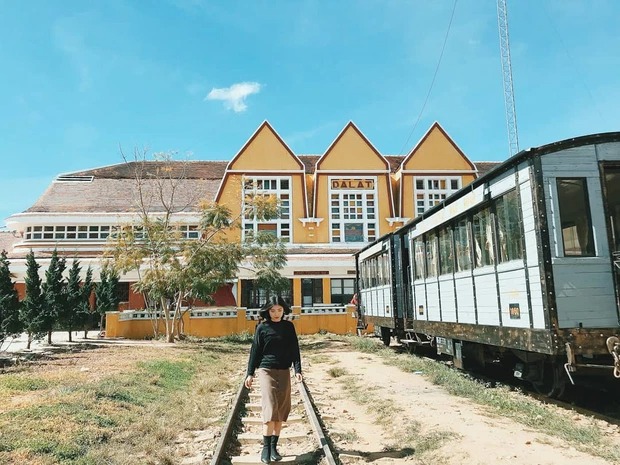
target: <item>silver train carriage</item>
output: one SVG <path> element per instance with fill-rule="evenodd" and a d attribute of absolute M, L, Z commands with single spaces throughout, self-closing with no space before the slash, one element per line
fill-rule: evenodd
<path fill-rule="evenodd" d="M 510 366 L 514 375 L 527 381 L 549 396 L 560 396 L 568 383 L 584 382 L 599 375 L 620 377 L 620 315 L 618 290 L 620 286 L 620 131 L 578 137 L 522 151 L 395 232 L 382 237 L 356 254 L 358 276 L 359 312 L 365 323 L 374 323 L 386 345 L 392 336 L 411 346 L 436 345 L 437 351 L 453 357 L 455 365 L 466 369 L 480 367 L 497 359 Z"/>

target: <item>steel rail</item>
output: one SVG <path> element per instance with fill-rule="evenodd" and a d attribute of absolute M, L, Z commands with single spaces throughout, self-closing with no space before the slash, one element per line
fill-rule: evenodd
<path fill-rule="evenodd" d="M 237 394 L 231 411 L 223 427 L 219 442 L 218 443 L 211 460 L 210 465 L 220 465 L 226 452 L 226 448 L 231 438 L 234 428 L 235 423 L 238 418 L 241 407 L 245 403 L 241 401 L 247 396 L 248 391 L 243 382 L 242 382 Z"/>
<path fill-rule="evenodd" d="M 323 429 L 316 414 L 312 400 L 304 380 L 298 384 L 298 388 L 303 400 L 305 409 L 309 420 L 312 425 L 314 432 L 325 455 L 328 465 L 337 465 L 338 463 L 335 458 L 328 441 L 324 434 Z"/>

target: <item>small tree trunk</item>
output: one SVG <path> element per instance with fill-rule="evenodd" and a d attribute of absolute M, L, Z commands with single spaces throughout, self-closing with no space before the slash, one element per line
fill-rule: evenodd
<path fill-rule="evenodd" d="M 99 333 L 100 335 L 103 331 L 104 329 L 104 322 L 105 314 L 102 313 L 100 318 Z"/>
<path fill-rule="evenodd" d="M 170 310 L 164 298 L 160 299 L 163 314 L 164 312 L 164 321 L 166 333 L 166 341 L 169 343 L 173 343 L 174 341 L 173 320 L 171 323 L 170 314 Z"/>
<path fill-rule="evenodd" d="M 48 331 L 47 336 L 48 336 L 47 339 L 48 345 L 51 345 L 52 343 L 52 331 Z"/>
<path fill-rule="evenodd" d="M 69 342 L 73 342 L 72 339 L 72 332 L 70 327 L 68 330 L 68 340 Z"/>
<path fill-rule="evenodd" d="M 33 338 L 33 336 L 31 332 L 28 332 L 27 347 L 25 347 L 29 350 L 31 349 L 31 345 Z"/>
<path fill-rule="evenodd" d="M 88 329 L 84 329 L 84 339 L 87 339 L 88 337 Z"/>

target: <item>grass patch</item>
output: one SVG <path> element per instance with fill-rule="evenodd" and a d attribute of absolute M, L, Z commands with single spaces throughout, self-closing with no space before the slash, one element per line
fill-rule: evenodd
<path fill-rule="evenodd" d="M 155 361 L 146 362 L 139 365 L 145 370 L 145 375 L 149 377 L 150 384 L 159 386 L 166 390 L 186 388 L 195 373 L 195 366 L 189 361 L 179 361 L 157 360 Z"/>
<path fill-rule="evenodd" d="M 243 373 L 230 373 L 230 366 L 243 366 L 247 359 L 247 348 L 221 342 L 216 343 L 176 344 L 167 349 L 126 347 L 121 351 L 109 348 L 79 353 L 80 365 L 67 363 L 55 389 L 46 389 L 50 384 L 40 383 L 40 372 L 47 367 L 21 369 L 20 375 L 8 374 L 0 375 L 0 391 L 29 390 L 28 398 L 22 403 L 4 404 L 0 414 L 0 464 L 127 465 L 178 464 L 179 458 L 174 455 L 175 441 L 183 431 L 213 428 L 216 432 L 227 415 L 227 407 L 219 398 L 224 392 L 234 393 Z M 94 371 L 79 372 L 80 366 L 89 366 L 88 356 L 99 365 L 116 368 L 104 377 Z M 62 355 L 67 358 L 78 356 L 74 353 Z"/>
<path fill-rule="evenodd" d="M 49 388 L 52 384 L 50 381 L 32 376 L 22 375 L 23 374 L 17 375 L 6 374 L 0 376 L 0 391 L 35 391 Z"/>
<path fill-rule="evenodd" d="M 233 334 L 224 336 L 218 339 L 219 341 L 230 344 L 248 344 L 252 343 L 254 335 L 250 333 L 246 331 L 237 334 Z"/>
<path fill-rule="evenodd" d="M 332 363 L 334 362 L 334 358 L 328 355 L 322 354 L 313 354 L 306 357 L 310 362 L 318 364 L 322 364 L 320 363 L 327 364 Z"/>
<path fill-rule="evenodd" d="M 386 350 L 385 346 L 375 338 L 359 337 L 351 337 L 350 342 L 353 348 L 358 351 L 366 353 L 378 353 Z"/>
<path fill-rule="evenodd" d="M 340 367 L 332 367 L 334 368 L 330 368 L 327 372 L 330 376 L 334 378 L 338 378 L 347 374 L 346 370 L 344 368 Z"/>
<path fill-rule="evenodd" d="M 340 442 L 354 443 L 359 442 L 361 438 L 358 433 L 354 430 L 349 430 L 351 431 L 336 432 L 332 434 L 332 438 Z"/>

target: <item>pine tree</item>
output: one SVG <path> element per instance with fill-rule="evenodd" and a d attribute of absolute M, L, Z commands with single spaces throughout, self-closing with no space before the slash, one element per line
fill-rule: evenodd
<path fill-rule="evenodd" d="M 42 293 L 42 281 L 38 273 L 40 266 L 35 259 L 34 253 L 31 250 L 26 257 L 27 269 L 25 279 L 26 296 L 22 302 L 20 313 L 20 319 L 24 328 L 28 335 L 27 349 L 30 349 L 32 340 L 41 336 L 43 324 L 42 319 L 42 314 L 44 305 L 44 301 Z"/>
<path fill-rule="evenodd" d="M 66 262 L 64 258 L 59 258 L 56 248 L 52 254 L 49 266 L 45 274 L 46 278 L 42 288 L 45 305 L 42 314 L 42 329 L 48 333 L 48 344 L 52 343 L 51 337 L 53 328 L 62 312 L 65 305 L 65 301 L 63 273 L 66 267 Z"/>
<path fill-rule="evenodd" d="M 105 265 L 102 268 L 100 275 L 100 281 L 95 288 L 96 304 L 96 308 L 100 315 L 100 331 L 103 331 L 105 312 L 118 310 L 119 300 L 117 289 L 119 278 L 118 273 L 109 266 Z"/>
<path fill-rule="evenodd" d="M 93 313 L 90 300 L 94 285 L 92 275 L 93 277 L 93 271 L 90 265 L 87 270 L 85 278 L 81 288 L 80 304 L 78 310 L 76 327 L 84 328 L 84 338 L 86 339 L 88 335 L 88 327 L 90 326 Z"/>
<path fill-rule="evenodd" d="M 0 254 L 0 348 L 7 337 L 15 337 L 24 329 L 19 318 L 19 312 L 20 304 L 17 292 L 12 281 L 6 251 L 3 250 Z"/>
<path fill-rule="evenodd" d="M 64 288 L 64 293 L 65 305 L 60 308 L 60 312 L 58 316 L 58 321 L 60 325 L 68 331 L 69 338 L 69 342 L 72 342 L 72 331 L 79 323 L 79 313 L 82 301 L 82 294 L 80 274 L 81 268 L 77 259 L 74 259 L 70 268 L 66 286 Z"/>

